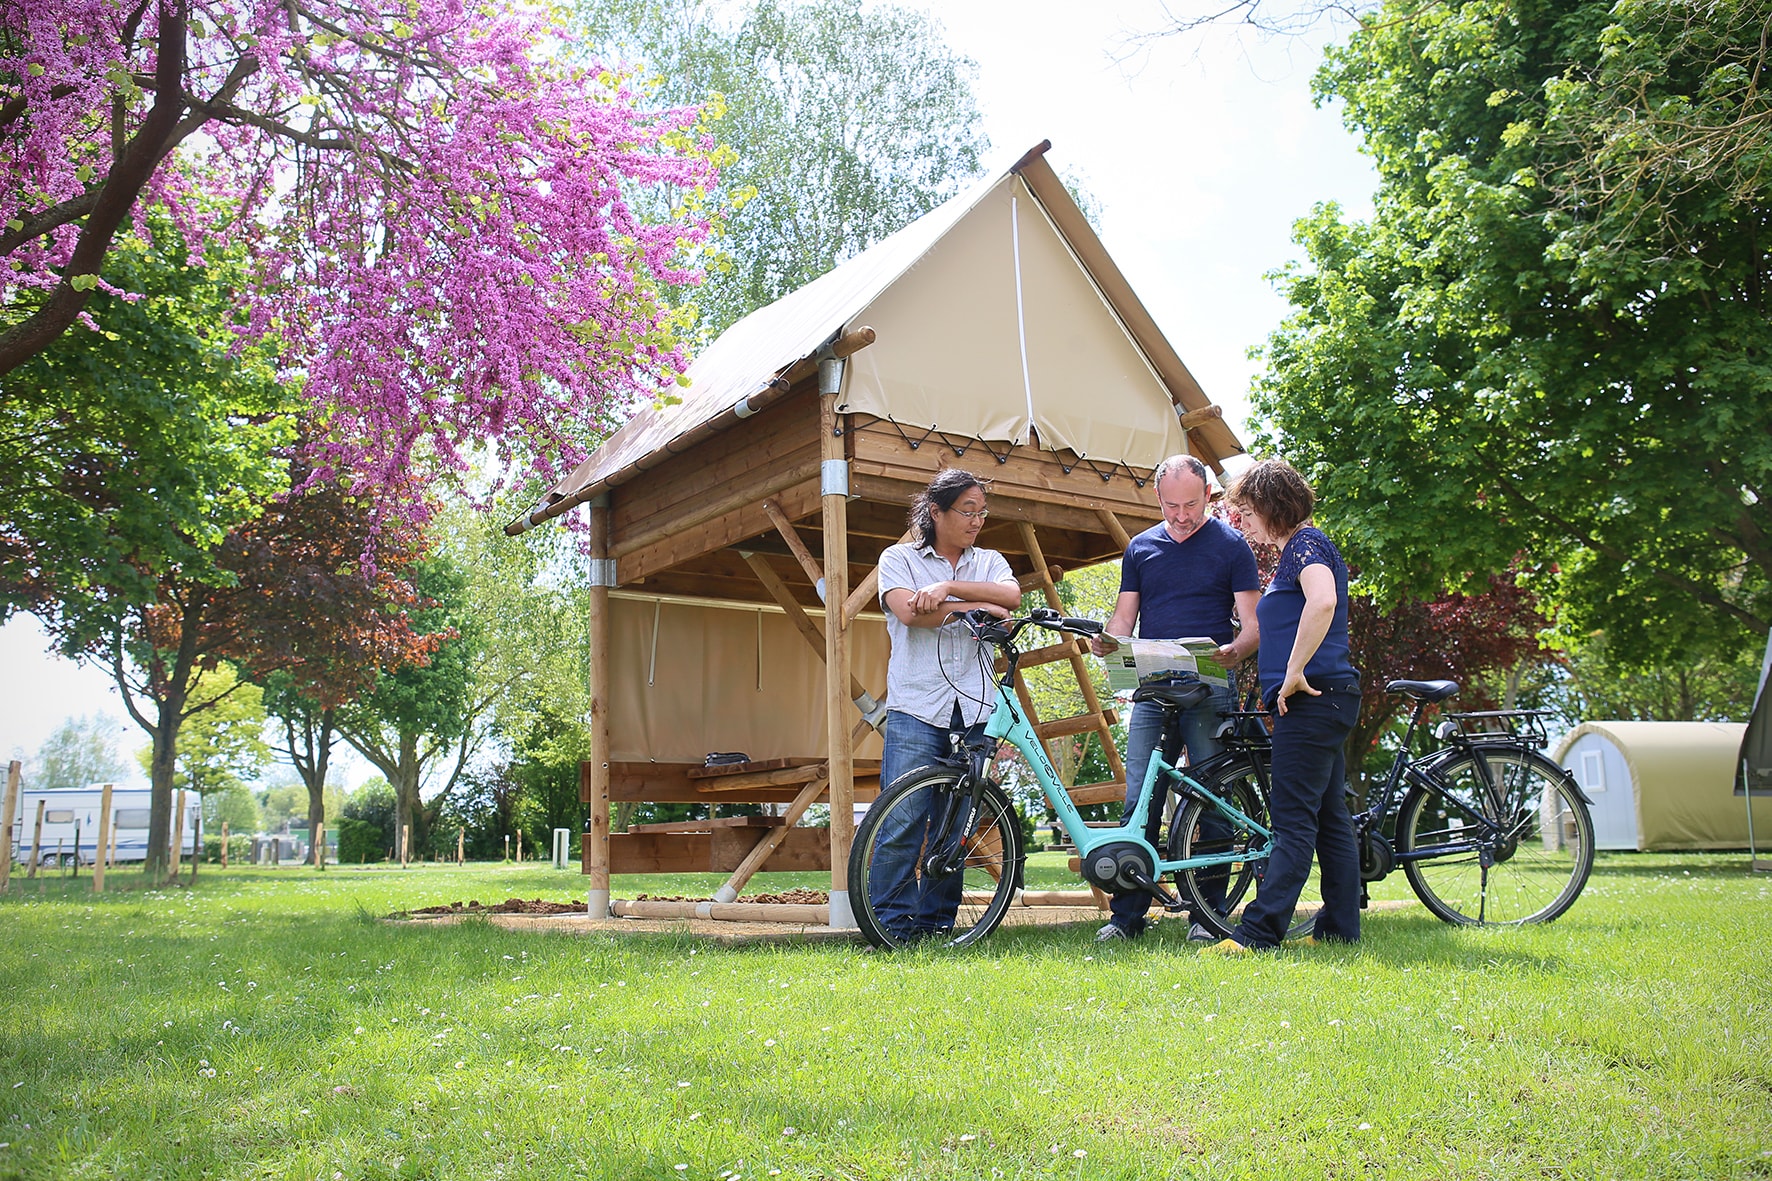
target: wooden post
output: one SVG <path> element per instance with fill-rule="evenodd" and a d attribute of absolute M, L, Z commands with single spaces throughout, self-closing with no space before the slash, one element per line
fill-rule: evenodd
<path fill-rule="evenodd" d="M 853 752 L 849 728 L 852 715 L 849 628 L 843 608 L 849 593 L 847 529 L 848 462 L 846 456 L 846 417 L 839 417 L 835 409 L 840 392 L 843 362 L 832 359 L 819 362 L 822 515 L 825 583 L 826 698 L 832 874 L 829 919 L 832 928 L 856 928 L 848 893 L 847 865 L 854 834 Z"/>
<path fill-rule="evenodd" d="M 101 805 L 93 875 L 93 890 L 95 894 L 103 892 L 108 848 L 113 828 L 112 805 L 114 785 L 109 782 L 102 786 L 101 797 Z"/>
<path fill-rule="evenodd" d="M 314 841 L 314 863 L 317 869 L 323 871 L 325 867 L 325 858 L 324 854 L 325 846 L 325 828 L 323 823 L 317 826 L 317 831 Z"/>
<path fill-rule="evenodd" d="M 4 793 L 4 802 L 0 804 L 0 812 L 4 813 L 0 820 L 0 891 L 6 890 L 9 886 L 13 849 L 13 829 L 22 769 L 20 761 L 14 760 L 9 762 Z"/>
<path fill-rule="evenodd" d="M 186 804 L 186 791 L 180 788 L 175 797 L 175 813 L 173 818 L 171 848 L 169 862 L 169 873 L 171 881 L 176 881 L 179 874 L 183 840 L 183 833 Z"/>
<path fill-rule="evenodd" d="M 402 869 L 407 866 L 410 853 L 410 823 L 401 826 L 400 841 L 400 862 Z"/>
<path fill-rule="evenodd" d="M 460 827 L 458 831 L 457 862 L 458 866 L 465 864 L 465 827 Z"/>
<path fill-rule="evenodd" d="M 522 834 L 520 830 L 515 834 L 516 839 L 515 841 L 516 855 L 515 860 L 517 864 L 521 864 L 523 859 L 522 854 L 523 850 L 522 845 Z"/>
<path fill-rule="evenodd" d="M 610 743 L 609 726 L 610 677 L 610 591 L 617 581 L 615 561 L 609 557 L 611 510 L 606 493 L 589 503 L 590 580 L 589 629 L 590 756 L 587 785 L 587 828 L 583 843 L 583 868 L 587 879 L 587 912 L 591 918 L 607 918 L 610 913 Z"/>
<path fill-rule="evenodd" d="M 77 879 L 78 875 L 79 857 L 81 842 L 81 825 L 77 818 L 75 822 L 73 860 L 72 877 Z"/>
<path fill-rule="evenodd" d="M 229 836 L 229 822 L 224 819 L 222 823 L 221 842 L 221 866 L 224 870 L 228 868 L 229 856 L 228 848 Z"/>
<path fill-rule="evenodd" d="M 42 844 L 42 828 L 46 801 L 40 799 L 37 807 L 32 847 L 32 854 L 28 877 L 32 879 L 36 877 L 41 858 Z"/>
<path fill-rule="evenodd" d="M 59 868 L 64 856 L 64 846 L 65 838 L 58 836 L 57 855 L 56 867 Z"/>

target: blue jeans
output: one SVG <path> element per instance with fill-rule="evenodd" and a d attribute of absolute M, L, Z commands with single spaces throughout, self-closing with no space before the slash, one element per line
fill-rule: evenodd
<path fill-rule="evenodd" d="M 1236 709 L 1236 691 L 1228 686 L 1213 686 L 1212 695 L 1200 705 L 1178 716 L 1165 729 L 1166 711 L 1152 702 L 1135 704 L 1128 729 L 1126 766 L 1127 788 L 1122 821 L 1130 816 L 1139 799 L 1152 755 L 1161 742 L 1165 760 L 1174 766 L 1184 746 L 1193 766 L 1221 752 L 1224 746 L 1213 736 L 1222 723 L 1222 713 Z M 1142 891 L 1114 894 L 1110 904 L 1111 922 L 1136 936 L 1144 930 L 1145 914 L 1154 899 Z M 1230 835 L 1228 822 L 1214 812 L 1202 815 L 1202 840 L 1224 840 Z M 1163 852 L 1157 844 L 1165 799 L 1153 799 L 1143 834 L 1159 853 Z M 1180 676 L 1177 683 L 1195 679 L 1190 676 Z"/>
<path fill-rule="evenodd" d="M 961 899 L 963 875 L 958 873 L 931 883 L 918 872 L 919 861 L 944 850 L 927 848 L 928 829 L 937 806 L 945 802 L 933 789 L 924 789 L 919 798 L 899 807 L 875 835 L 868 886 L 871 907 L 882 925 L 901 938 L 950 930 Z M 881 782 L 883 791 L 909 773 L 954 757 L 950 738 L 957 733 L 969 741 L 982 735 L 984 723 L 964 726 L 956 703 L 949 727 L 932 726 L 907 713 L 889 710 L 882 755 Z"/>
<path fill-rule="evenodd" d="M 1346 774 L 1344 743 L 1359 716 L 1361 696 L 1357 682 L 1339 686 L 1319 685 L 1321 697 L 1300 693 L 1287 698 L 1287 714 L 1274 716 L 1270 811 L 1276 846 L 1264 872 L 1258 896 L 1247 906 L 1233 939 L 1257 950 L 1274 947 L 1282 942 L 1310 870 L 1314 850 L 1319 866 L 1323 905 L 1314 922 L 1313 934 L 1320 939 L 1355 941 L 1360 937 L 1360 857 L 1344 795 Z"/>

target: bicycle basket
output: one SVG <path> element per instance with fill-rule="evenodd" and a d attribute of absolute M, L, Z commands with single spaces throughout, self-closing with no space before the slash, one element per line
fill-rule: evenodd
<path fill-rule="evenodd" d="M 1540 750 L 1549 743 L 1543 719 L 1552 711 L 1502 710 L 1447 713 L 1437 733 L 1442 740 L 1461 745 L 1482 745 L 1489 744 L 1526 745 Z"/>

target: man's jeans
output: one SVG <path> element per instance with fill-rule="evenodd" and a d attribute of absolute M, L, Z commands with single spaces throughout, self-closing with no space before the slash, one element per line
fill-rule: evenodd
<path fill-rule="evenodd" d="M 1141 795 L 1151 756 L 1161 743 L 1165 760 L 1174 766 L 1185 746 L 1191 766 L 1196 766 L 1224 749 L 1214 736 L 1224 720 L 1221 715 L 1236 708 L 1235 690 L 1229 686 L 1214 686 L 1210 698 L 1174 719 L 1165 731 L 1165 711 L 1153 702 L 1135 704 L 1128 729 L 1126 766 L 1127 790 L 1122 820 L 1129 818 Z M 1141 891 L 1113 894 L 1110 908 L 1113 924 L 1133 935 L 1142 933 L 1152 897 Z M 1213 811 L 1202 815 L 1202 841 L 1211 842 L 1229 838 L 1229 823 Z M 1161 856 L 1158 840 L 1166 793 L 1152 801 L 1144 835 Z M 1178 684 L 1194 679 L 1186 675 L 1175 678 Z M 1220 902 L 1226 874 L 1219 879 Z M 1158 783 L 1159 791 L 1170 781 L 1165 778 Z"/>
<path fill-rule="evenodd" d="M 875 837 L 868 886 L 872 910 L 882 925 L 895 935 L 904 938 L 950 930 L 959 906 L 964 874 L 956 873 L 937 882 L 927 882 L 918 872 L 919 861 L 944 850 L 926 847 L 932 810 L 946 802 L 932 789 L 926 789 L 897 809 Z M 881 766 L 882 793 L 909 772 L 953 758 L 952 736 L 958 734 L 969 741 L 982 735 L 985 723 L 964 727 L 957 704 L 948 727 L 932 726 L 906 713 L 889 710 Z"/>

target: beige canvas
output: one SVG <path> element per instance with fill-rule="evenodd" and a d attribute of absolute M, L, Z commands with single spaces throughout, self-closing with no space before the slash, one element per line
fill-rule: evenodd
<path fill-rule="evenodd" d="M 611 595 L 610 741 L 612 761 L 701 762 L 712 751 L 743 751 L 758 760 L 788 757 L 821 757 L 827 752 L 823 662 L 777 606 L 717 604 L 617 591 Z M 856 679 L 878 695 L 884 694 L 887 643 L 883 618 L 863 614 L 852 627 L 852 665 Z M 858 759 L 879 758 L 879 737 L 870 734 L 853 752 Z M 809 613 L 821 626 L 821 614 Z"/>

